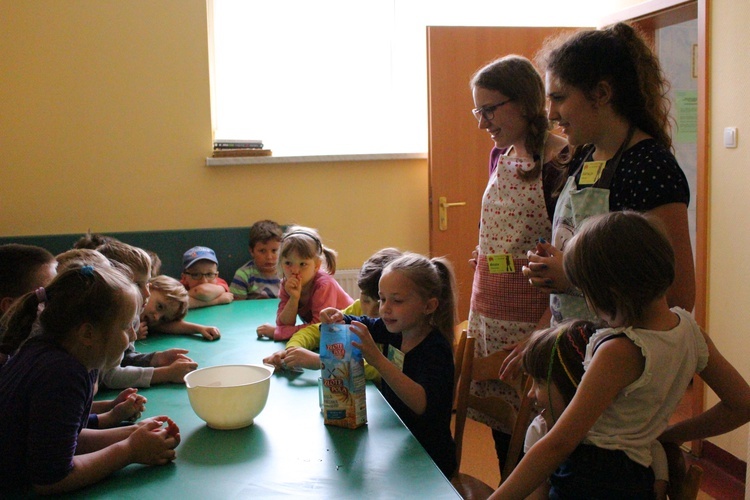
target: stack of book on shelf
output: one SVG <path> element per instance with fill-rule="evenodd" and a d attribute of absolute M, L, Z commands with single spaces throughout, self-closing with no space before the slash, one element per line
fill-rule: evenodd
<path fill-rule="evenodd" d="M 215 140 L 212 157 L 216 158 L 225 157 L 244 157 L 267 156 L 271 156 L 272 150 L 264 149 L 262 140 Z"/>

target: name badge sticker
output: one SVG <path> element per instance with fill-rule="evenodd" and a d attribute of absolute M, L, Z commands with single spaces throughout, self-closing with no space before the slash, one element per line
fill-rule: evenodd
<path fill-rule="evenodd" d="M 399 370 L 403 372 L 404 357 L 404 353 L 400 350 L 389 344 L 388 349 L 388 357 L 387 355 L 388 360 L 392 362 Z"/>
<path fill-rule="evenodd" d="M 489 272 L 493 274 L 510 273 L 515 273 L 515 268 L 512 255 L 506 254 L 492 254 L 487 256 L 487 260 L 489 268 Z"/>
<path fill-rule="evenodd" d="M 599 180 L 606 165 L 606 161 L 589 161 L 584 163 L 579 182 L 580 185 L 593 185 Z"/>

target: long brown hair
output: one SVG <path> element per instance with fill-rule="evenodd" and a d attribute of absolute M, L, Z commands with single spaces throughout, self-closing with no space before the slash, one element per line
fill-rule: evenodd
<path fill-rule="evenodd" d="M 552 73 L 564 83 L 580 90 L 587 96 L 591 97 L 597 85 L 603 81 L 607 81 L 613 91 L 613 109 L 631 124 L 637 127 L 668 149 L 672 146 L 669 116 L 670 102 L 667 96 L 669 84 L 663 73 L 658 59 L 637 29 L 625 23 L 618 23 L 601 30 L 586 30 L 549 39 L 537 55 L 536 60 L 541 69 Z"/>
<path fill-rule="evenodd" d="M 549 129 L 549 123 L 545 107 L 545 90 L 541 77 L 530 61 L 522 56 L 514 55 L 509 55 L 495 60 L 478 70 L 472 77 L 470 83 L 472 88 L 478 87 L 489 90 L 500 92 L 508 98 L 519 103 L 523 116 L 528 122 L 528 133 L 525 140 L 525 146 L 528 153 L 532 155 L 534 162 L 534 167 L 528 171 L 518 168 L 517 172 L 520 177 L 527 180 L 535 179 L 540 175 L 544 161 L 544 142 Z"/>

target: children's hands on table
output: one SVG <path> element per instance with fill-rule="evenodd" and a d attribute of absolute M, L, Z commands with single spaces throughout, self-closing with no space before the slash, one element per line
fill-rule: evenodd
<path fill-rule="evenodd" d="M 171 348 L 163 351 L 157 351 L 152 358 L 150 363 L 152 367 L 168 366 L 178 359 L 185 359 L 193 361 L 185 355 L 189 352 L 187 349 L 175 348 Z"/>
<path fill-rule="evenodd" d="M 184 376 L 197 368 L 198 364 L 185 356 L 177 359 L 171 364 L 166 369 L 168 381 L 174 383 L 184 383 Z"/>
<path fill-rule="evenodd" d="M 313 369 L 320 369 L 320 359 L 319 355 L 307 349 L 300 347 L 292 346 L 287 349 L 282 357 L 282 367 L 285 369 L 294 369 L 301 370 L 302 368 Z"/>
<path fill-rule="evenodd" d="M 218 340 L 221 336 L 220 332 L 218 328 L 213 326 L 203 326 L 199 328 L 199 333 L 207 340 Z"/>
<path fill-rule="evenodd" d="M 181 440 L 179 428 L 172 420 L 165 416 L 158 416 L 146 419 L 139 423 L 137 427 L 127 440 L 130 454 L 131 462 L 149 465 L 163 465 L 173 461 L 176 455 L 174 450 Z"/>
<path fill-rule="evenodd" d="M 217 304 L 223 305 L 224 304 L 228 304 L 234 301 L 234 295 L 230 292 L 222 292 L 217 299 Z"/>
<path fill-rule="evenodd" d="M 127 388 L 121 391 L 116 398 L 111 401 L 111 409 L 121 403 L 125 401 L 132 395 L 137 393 L 138 389 L 130 387 L 132 388 Z"/>
<path fill-rule="evenodd" d="M 523 266 L 522 271 L 525 277 L 529 279 L 530 284 L 541 289 L 546 292 L 551 293 L 557 292 L 562 293 L 570 288 L 570 284 L 565 275 L 563 268 L 563 252 L 545 241 L 541 240 L 534 249 L 527 252 L 527 257 L 530 263 L 526 266 Z"/>
<path fill-rule="evenodd" d="M 352 341 L 353 346 L 361 350 L 365 359 L 370 363 L 374 360 L 377 355 L 382 353 L 373 339 L 367 327 L 363 324 L 357 321 L 352 321 L 351 326 L 355 334 L 359 337 L 361 341 L 360 343 Z"/>
<path fill-rule="evenodd" d="M 283 359 L 285 355 L 285 351 L 279 351 L 262 359 L 263 363 L 269 365 L 274 366 L 275 369 L 283 369 Z"/>
<path fill-rule="evenodd" d="M 129 421 L 133 422 L 137 420 L 145 409 L 145 407 L 147 400 L 144 396 L 133 393 L 125 400 L 116 404 L 112 410 L 113 417 L 115 422 Z"/>
<path fill-rule="evenodd" d="M 272 324 L 267 323 L 261 325 L 256 329 L 256 333 L 259 339 L 265 338 L 269 338 L 273 340 L 274 336 L 275 328 Z"/>

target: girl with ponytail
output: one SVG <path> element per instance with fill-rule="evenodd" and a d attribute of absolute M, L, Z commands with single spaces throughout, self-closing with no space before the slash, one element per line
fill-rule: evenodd
<path fill-rule="evenodd" d="M 453 330 L 456 320 L 455 279 L 449 262 L 442 258 L 429 259 L 421 255 L 407 253 L 388 264 L 383 271 L 379 282 L 380 318 L 349 316 L 334 308 L 322 310 L 321 319 L 324 323 L 344 322 L 352 325 L 362 344 L 352 343 L 361 350 L 366 361 L 380 373 L 382 378 L 382 394 L 434 461 L 446 477 L 450 478 L 456 470 L 456 451 L 450 428 L 452 410 L 454 365 L 452 352 Z M 382 351 L 376 343 L 383 345 Z"/>
<path fill-rule="evenodd" d="M 45 287 L 40 287 L 20 297 L 3 317 L 2 351 L 15 353 L 0 370 L 0 418 L 3 428 L 0 438 L 0 497 L 26 496 L 31 491 L 38 494 L 59 494 L 87 486 L 132 463 L 153 465 L 170 463 L 175 457 L 174 449 L 180 441 L 179 428 L 166 415 L 148 418 L 135 425 L 108 429 L 86 429 L 99 370 L 119 365 L 128 343 L 135 339 L 142 297 L 129 276 L 109 265 L 95 267 L 72 263 Z M 38 314 L 40 334 L 31 335 Z"/>

